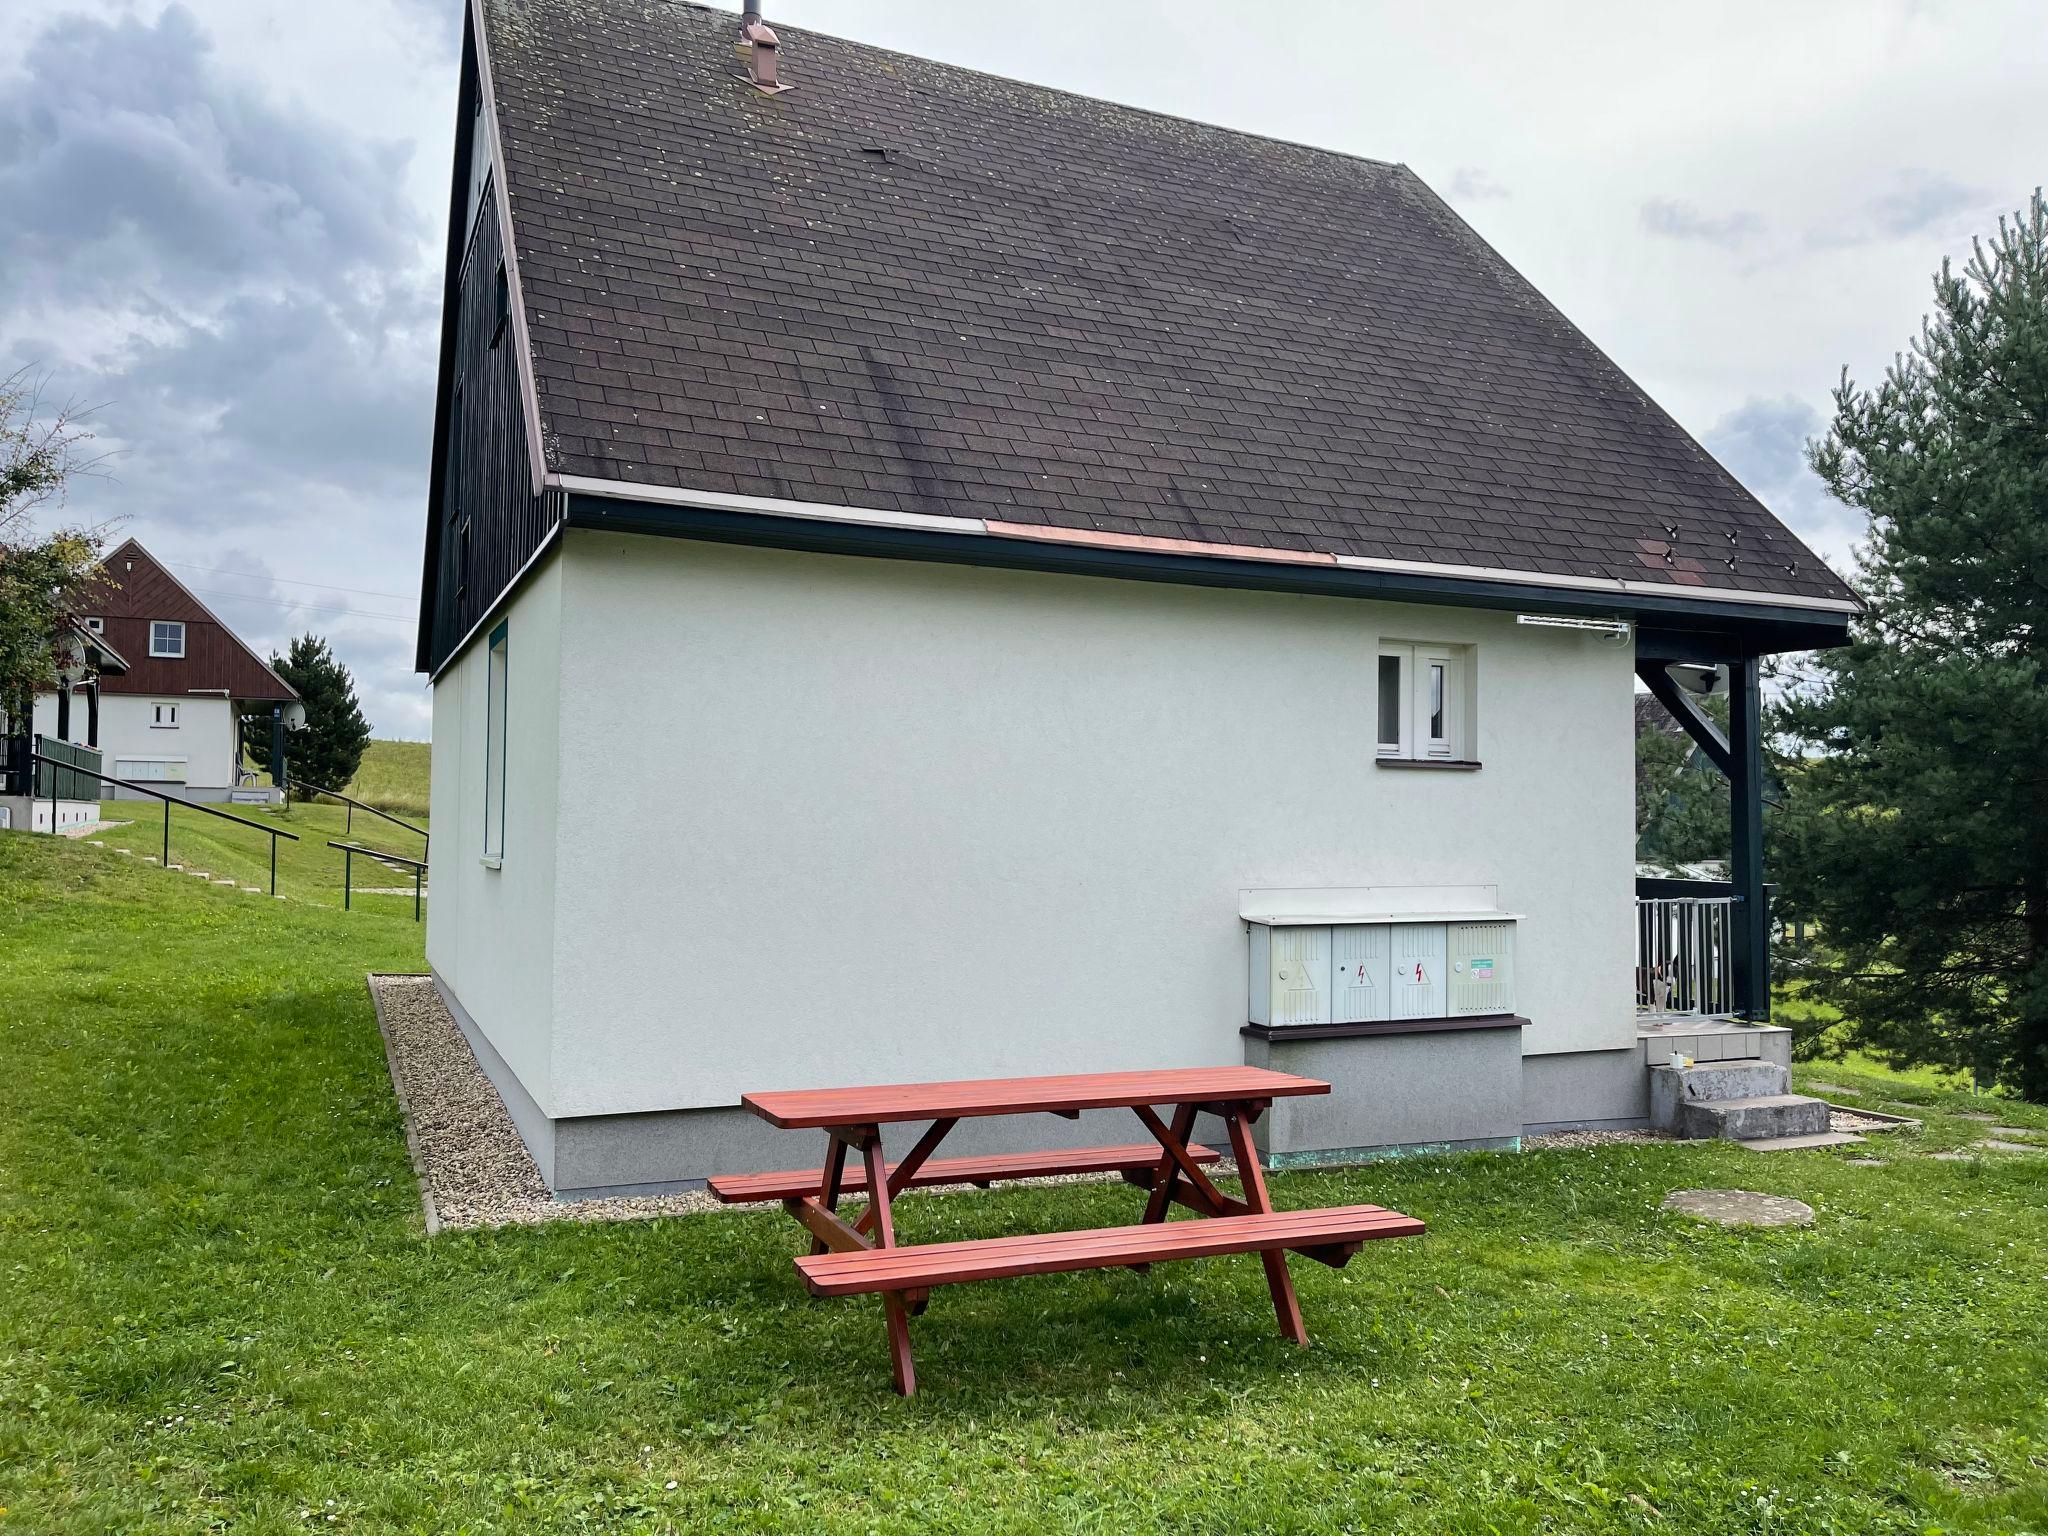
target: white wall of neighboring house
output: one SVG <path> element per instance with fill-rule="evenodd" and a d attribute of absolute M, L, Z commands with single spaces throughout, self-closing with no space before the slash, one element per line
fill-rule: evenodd
<path fill-rule="evenodd" d="M 234 785 L 237 759 L 236 723 L 230 701 L 219 696 L 166 694 L 160 697 L 137 695 L 104 695 L 101 700 L 100 743 L 105 771 L 117 777 L 182 785 L 196 789 L 230 788 Z"/>
<path fill-rule="evenodd" d="M 514 749 L 505 868 L 478 868 L 483 645 L 475 643 L 436 683 L 433 904 L 428 957 L 545 1111 L 553 1117 L 728 1105 L 750 1089 L 1240 1061 L 1247 960 L 1239 889 L 1484 884 L 1520 914 L 1518 1005 L 1529 1054 L 1621 1048 L 1632 1044 L 1632 649 L 1567 631 L 1518 627 L 1509 614 L 862 559 L 575 531 L 511 606 Z M 1476 773 L 1377 767 L 1374 670 L 1381 637 L 1475 647 Z"/>
<path fill-rule="evenodd" d="M 561 567 L 552 562 L 534 575 L 502 615 L 508 627 L 506 825 L 503 856 L 497 869 L 484 864 L 487 648 L 480 637 L 435 680 L 431 782 L 430 903 L 426 941 L 428 963 L 485 1029 L 491 1043 L 542 1108 L 550 1106 L 558 971 L 555 937 L 560 686 Z M 607 739 L 582 742 L 571 755 L 575 794 L 612 795 L 617 735 L 608 728 Z"/>
<path fill-rule="evenodd" d="M 49 739 L 57 739 L 58 700 L 55 692 L 38 693 L 34 698 L 32 726 L 33 733 Z M 74 694 L 71 702 L 68 741 L 81 745 L 88 745 L 88 703 L 84 694 Z"/>

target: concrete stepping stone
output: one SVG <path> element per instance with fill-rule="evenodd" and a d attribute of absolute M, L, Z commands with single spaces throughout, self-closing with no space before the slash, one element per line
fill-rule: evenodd
<path fill-rule="evenodd" d="M 1808 1085 L 1812 1092 L 1819 1094 L 1855 1098 L 1862 1097 L 1862 1091 L 1844 1086 L 1823 1082 L 1813 1082 Z"/>
<path fill-rule="evenodd" d="M 242 893 L 255 894 L 262 894 L 260 888 L 248 886 L 239 887 Z"/>
<path fill-rule="evenodd" d="M 1855 1132 L 1832 1132 L 1757 1138 L 1740 1141 L 1736 1144 L 1753 1151 L 1767 1152 L 1806 1150 L 1862 1143 L 1864 1138 Z"/>
<path fill-rule="evenodd" d="M 1872 1157 L 1859 1157 L 1845 1157 L 1842 1161 L 1845 1166 L 1862 1167 L 1879 1167 L 1886 1166 L 1885 1160 Z"/>
<path fill-rule="evenodd" d="M 1974 1151 L 1945 1151 L 1929 1154 L 1931 1159 L 1947 1162 L 1972 1162 L 1977 1160 Z"/>
<path fill-rule="evenodd" d="M 1716 1189 L 1674 1190 L 1663 1199 L 1660 1209 L 1726 1227 L 1787 1227 L 1812 1225 L 1814 1218 L 1813 1209 L 1803 1202 L 1787 1197 L 1749 1191 Z"/>
<path fill-rule="evenodd" d="M 1994 1138 L 1977 1143 L 1980 1148 L 2002 1152 L 2021 1153 L 2038 1153 L 2048 1150 L 2038 1146 L 2008 1141 Z"/>
<path fill-rule="evenodd" d="M 2033 1128 L 2001 1125 L 1991 1125 L 1990 1134 L 1995 1137 L 2011 1137 L 2016 1136 L 2025 1137 L 2040 1136 L 2048 1133 Z"/>
<path fill-rule="evenodd" d="M 1975 1112 L 1956 1112 L 1953 1117 L 1962 1120 L 1987 1124 L 1993 1124 L 1997 1117 L 1991 1114 Z"/>
<path fill-rule="evenodd" d="M 233 887 L 236 883 L 232 878 L 222 877 L 216 877 L 212 883 Z"/>
<path fill-rule="evenodd" d="M 120 854 L 126 856 L 134 856 L 133 850 L 126 848 L 118 848 L 116 851 Z"/>

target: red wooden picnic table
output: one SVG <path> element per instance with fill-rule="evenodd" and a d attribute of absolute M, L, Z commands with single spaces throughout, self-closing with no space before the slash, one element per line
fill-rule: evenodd
<path fill-rule="evenodd" d="M 1421 1234 L 1424 1223 L 1376 1205 L 1285 1212 L 1274 1211 L 1249 1128 L 1276 1098 L 1329 1093 L 1329 1083 L 1260 1068 L 1239 1066 L 891 1085 L 749 1094 L 741 1103 L 774 1126 L 826 1132 L 823 1168 L 711 1178 L 710 1192 L 727 1203 L 776 1199 L 812 1233 L 811 1250 L 795 1262 L 808 1288 L 817 1295 L 882 1293 L 896 1390 L 908 1396 L 916 1389 L 907 1318 L 923 1311 L 932 1287 L 975 1280 L 1108 1267 L 1145 1268 L 1154 1261 L 1253 1251 L 1260 1255 L 1282 1335 L 1305 1347 L 1307 1337 L 1284 1255 L 1289 1250 L 1339 1268 L 1368 1240 Z M 891 1202 L 905 1189 L 1079 1172 L 1115 1172 L 1150 1192 L 1141 1220 L 1132 1226 L 915 1245 L 897 1241 Z M 1130 1108 L 1153 1140 L 1141 1144 L 934 1160 L 933 1153 L 962 1118 L 1043 1113 L 1076 1118 L 1082 1110 Z M 1223 1193 L 1205 1172 L 1222 1154 L 1189 1141 L 1199 1112 L 1224 1121 L 1243 1192 L 1242 1199 Z M 901 1162 L 886 1163 L 881 1146 L 884 1124 L 931 1122 Z M 866 1194 L 867 1207 L 851 1223 L 837 1212 L 842 1195 Z M 1165 1217 L 1176 1203 L 1206 1219 L 1169 1223 Z M 847 1152 L 860 1154 L 861 1167 L 848 1170 Z"/>

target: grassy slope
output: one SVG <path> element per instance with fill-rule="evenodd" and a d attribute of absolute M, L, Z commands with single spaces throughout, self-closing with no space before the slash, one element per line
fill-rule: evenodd
<path fill-rule="evenodd" d="M 1282 1204 L 1375 1199 L 1429 1219 L 1427 1239 L 1369 1247 L 1345 1272 L 1294 1265 L 1315 1347 L 1304 1355 L 1277 1340 L 1258 1265 L 1245 1258 L 941 1291 L 915 1328 L 925 1392 L 911 1403 L 890 1396 L 878 1305 L 806 1300 L 789 1266 L 795 1229 L 778 1213 L 424 1237 L 362 973 L 420 964 L 411 922 L 216 892 L 88 847 L 0 834 L 0 1012 L 11 1051 L 0 1094 L 0 1497 L 7 1531 L 200 1528 L 411 1530 L 589 1527 L 614 1530 L 994 1531 L 1871 1532 L 2048 1530 L 2046 1158 L 1946 1164 L 1918 1154 L 1982 1130 L 1933 1112 L 1917 1148 L 1878 1142 L 1886 1168 L 1694 1145 L 1442 1158 L 1273 1180 Z M 912 1239 L 1130 1219 L 1132 1192 L 1117 1185 L 906 1200 L 900 1218 Z M 1713 1183 L 1807 1198 L 1822 1214 L 1809 1232 L 1723 1234 L 1656 1213 L 1667 1189 Z M 2048 1111 L 2004 1106 L 2011 1119 L 2048 1128 Z"/>
<path fill-rule="evenodd" d="M 369 745 L 353 779 L 341 788 L 351 796 L 409 820 L 423 819 L 429 812 L 430 743 L 374 740 Z"/>
<path fill-rule="evenodd" d="M 278 891 L 293 901 L 341 907 L 344 854 L 327 846 L 329 840 L 350 841 L 417 859 L 423 855 L 421 838 L 357 811 L 351 828 L 346 808 L 324 802 L 279 808 L 248 806 L 220 807 L 239 817 L 294 834 L 299 841 L 278 840 Z M 170 860 L 190 871 L 203 871 L 269 892 L 269 839 L 256 830 L 189 809 L 172 807 Z M 103 819 L 128 823 L 93 833 L 94 839 L 113 848 L 129 848 L 135 856 L 163 857 L 163 805 L 159 802 L 123 801 L 101 803 Z M 405 896 L 354 896 L 354 909 L 411 915 L 410 874 L 354 860 L 354 886 L 380 889 L 407 888 Z"/>

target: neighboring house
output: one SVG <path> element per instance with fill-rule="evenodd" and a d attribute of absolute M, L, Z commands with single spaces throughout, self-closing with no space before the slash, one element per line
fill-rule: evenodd
<path fill-rule="evenodd" d="M 130 538 L 101 562 L 105 579 L 87 601 L 92 611 L 82 621 L 127 659 L 126 671 L 100 679 L 96 711 L 89 713 L 49 692 L 36 699 L 34 730 L 41 735 L 99 748 L 106 773 L 198 800 L 224 800 L 237 785 L 241 758 L 239 719 L 296 701 L 297 693 L 158 560 Z M 66 714 L 68 730 L 59 730 L 59 713 Z"/>
<path fill-rule="evenodd" d="M 1331 1078 L 1336 1094 L 1265 1116 L 1258 1131 L 1281 1162 L 1419 1145 L 1506 1146 L 1532 1126 L 1640 1124 L 1648 1110 L 1634 978 L 1632 682 L 1677 661 L 1729 668 L 1738 888 L 1761 892 L 1757 657 L 1840 642 L 1856 602 L 1838 579 L 1406 168 L 1230 132 L 802 32 L 780 38 L 781 95 L 756 89 L 730 13 L 628 0 L 479 0 L 464 49 L 418 664 L 434 681 L 431 967 L 555 1190 L 653 1189 L 817 1154 L 736 1107 L 750 1089 L 1259 1061 Z M 1733 924 L 1744 1009 L 1767 1015 L 1760 901 Z M 1045 1136 L 1129 1138 L 1086 1120 Z"/>
<path fill-rule="evenodd" d="M 127 661 L 100 631 L 75 618 L 58 640 L 56 689 L 33 700 L 30 719 L 12 720 L 0 709 L 0 828 L 51 832 L 96 825 L 107 786 L 96 775 L 103 771 L 101 755 L 96 749 L 103 683 L 127 671 Z"/>

